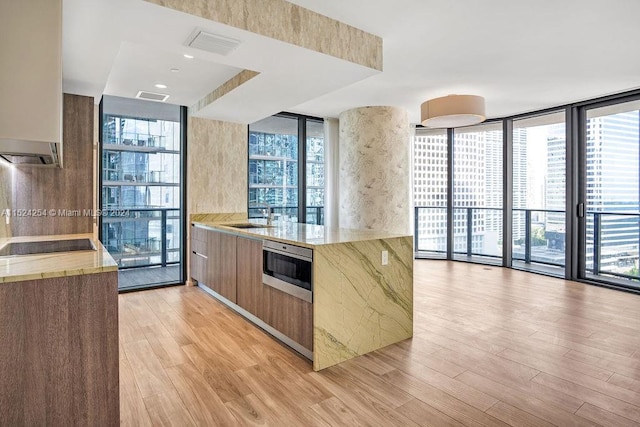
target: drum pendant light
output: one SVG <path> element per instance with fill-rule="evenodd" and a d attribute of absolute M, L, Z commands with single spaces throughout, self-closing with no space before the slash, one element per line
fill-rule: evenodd
<path fill-rule="evenodd" d="M 485 100 L 483 97 L 474 95 L 448 95 L 448 96 L 432 99 L 425 102 L 421 105 L 421 124 L 426 127 L 433 128 L 452 128 L 472 125 L 480 123 L 486 119 L 485 110 Z"/>

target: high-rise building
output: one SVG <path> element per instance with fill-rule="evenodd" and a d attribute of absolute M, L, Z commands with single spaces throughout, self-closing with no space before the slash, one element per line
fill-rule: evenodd
<path fill-rule="evenodd" d="M 180 122 L 127 116 L 113 113 L 103 115 L 102 181 L 102 200 L 101 209 L 128 212 L 128 216 L 104 215 L 102 219 L 102 242 L 121 267 L 146 266 L 180 261 L 180 230 L 178 212 L 180 206 Z M 166 251 L 162 252 L 164 238 Z"/>
<path fill-rule="evenodd" d="M 557 212 L 549 212 L 546 214 L 545 235 L 549 249 L 565 251 L 566 229 L 566 196 L 566 133 L 564 124 L 556 124 L 550 126 L 546 145 L 547 173 L 545 179 L 544 198 L 546 210 Z"/>
<path fill-rule="evenodd" d="M 532 194 L 528 177 L 528 159 L 527 128 L 515 128 L 513 132 L 513 155 L 512 159 L 513 167 L 513 190 L 512 194 L 513 200 L 513 207 L 516 209 L 523 209 L 527 207 L 528 199 L 529 195 Z M 523 211 L 516 211 L 512 216 L 512 232 L 514 241 L 525 237 L 525 216 Z"/>
<path fill-rule="evenodd" d="M 271 207 L 279 218 L 317 224 L 324 224 L 324 125 L 322 120 L 300 116 L 286 115 L 278 115 L 269 117 L 249 125 L 249 187 L 248 191 L 249 217 L 261 217 L 267 204 Z M 300 202 L 305 203 L 306 218 L 298 218 Z"/>
<path fill-rule="evenodd" d="M 418 235 L 418 245 L 416 250 L 421 250 L 437 252 L 445 252 L 447 247 L 447 189 L 448 185 L 447 136 L 445 131 L 419 131 L 414 140 L 414 205 L 425 209 L 417 209 Z"/>
<path fill-rule="evenodd" d="M 502 168 L 503 144 L 502 131 L 491 127 L 483 130 L 460 131 L 456 133 L 453 146 L 454 166 L 453 200 L 454 252 L 466 254 L 470 246 L 471 253 L 494 256 L 501 256 L 502 229 Z M 442 252 L 446 251 L 447 233 L 447 188 L 448 184 L 447 135 L 442 131 L 427 131 L 419 130 L 414 141 L 414 196 L 415 206 L 423 209 L 418 209 L 418 250 Z M 471 237 L 467 235 L 470 226 Z"/>
<path fill-rule="evenodd" d="M 623 215 L 627 214 L 637 214 L 640 209 L 639 183 L 640 145 L 639 135 L 640 111 L 631 111 L 588 117 L 586 133 L 587 145 L 586 161 L 587 185 L 587 265 L 593 267 L 593 246 L 599 243 L 600 255 L 599 263 L 601 268 L 616 272 L 623 273 L 638 263 L 638 248 L 640 229 L 637 215 Z M 622 215 L 611 215 L 616 212 Z"/>

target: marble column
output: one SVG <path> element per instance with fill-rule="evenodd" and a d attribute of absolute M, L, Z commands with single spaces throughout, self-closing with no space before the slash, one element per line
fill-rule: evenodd
<path fill-rule="evenodd" d="M 340 168 L 339 211 L 339 224 L 341 228 L 364 229 L 372 229 L 400 234 L 411 234 L 411 162 L 410 129 L 407 112 L 402 108 L 383 106 L 352 108 L 340 114 L 339 149 Z"/>

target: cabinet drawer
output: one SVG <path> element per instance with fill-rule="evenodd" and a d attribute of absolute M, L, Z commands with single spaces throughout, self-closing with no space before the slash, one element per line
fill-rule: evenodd
<path fill-rule="evenodd" d="M 262 317 L 265 322 L 294 341 L 311 351 L 313 350 L 313 304 L 305 301 L 266 285 L 263 285 L 262 295 L 263 313 Z"/>
<path fill-rule="evenodd" d="M 208 256 L 207 245 L 205 241 L 197 240 L 192 240 L 191 243 L 191 250 L 192 252 L 196 252 L 202 255 Z"/>
<path fill-rule="evenodd" d="M 207 230 L 203 228 L 192 225 L 191 228 L 191 240 L 194 241 L 199 241 L 206 242 L 208 230 Z"/>
<path fill-rule="evenodd" d="M 208 259 L 204 256 L 191 251 L 190 262 L 190 274 L 193 279 L 200 283 L 206 284 L 206 271 Z"/>

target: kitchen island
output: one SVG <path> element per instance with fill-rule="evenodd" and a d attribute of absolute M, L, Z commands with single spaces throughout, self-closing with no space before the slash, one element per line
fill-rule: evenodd
<path fill-rule="evenodd" d="M 193 220 L 191 229 L 191 276 L 213 295 L 313 361 L 314 370 L 319 370 L 411 337 L 413 328 L 413 236 L 396 235 L 370 230 L 329 230 L 322 226 L 286 222 L 265 226 L 259 221 L 222 218 L 226 220 Z M 312 304 L 263 284 L 263 242 L 274 242 L 312 250 Z M 201 254 L 207 247 L 205 232 L 213 233 L 219 241 L 217 253 Z M 221 273 L 219 282 L 205 270 L 204 265 L 214 262 Z M 262 309 L 244 303 L 248 287 L 254 300 L 268 305 Z M 229 287 L 228 273 L 233 265 L 236 269 L 234 287 Z M 301 332 L 288 324 L 298 327 L 308 324 L 307 333 Z M 243 248 L 252 242 L 254 247 L 249 253 Z M 220 282 L 220 287 L 214 288 L 208 283 Z M 255 228 L 237 228 L 253 223 Z M 236 243 L 228 242 L 235 237 Z"/>
<path fill-rule="evenodd" d="M 0 256 L 0 376 L 0 425 L 119 425 L 118 289 L 117 264 L 100 243 L 92 234 L 17 237 L 0 239 L 0 250 L 12 244 L 90 239 L 95 250 L 19 255 Z"/>

